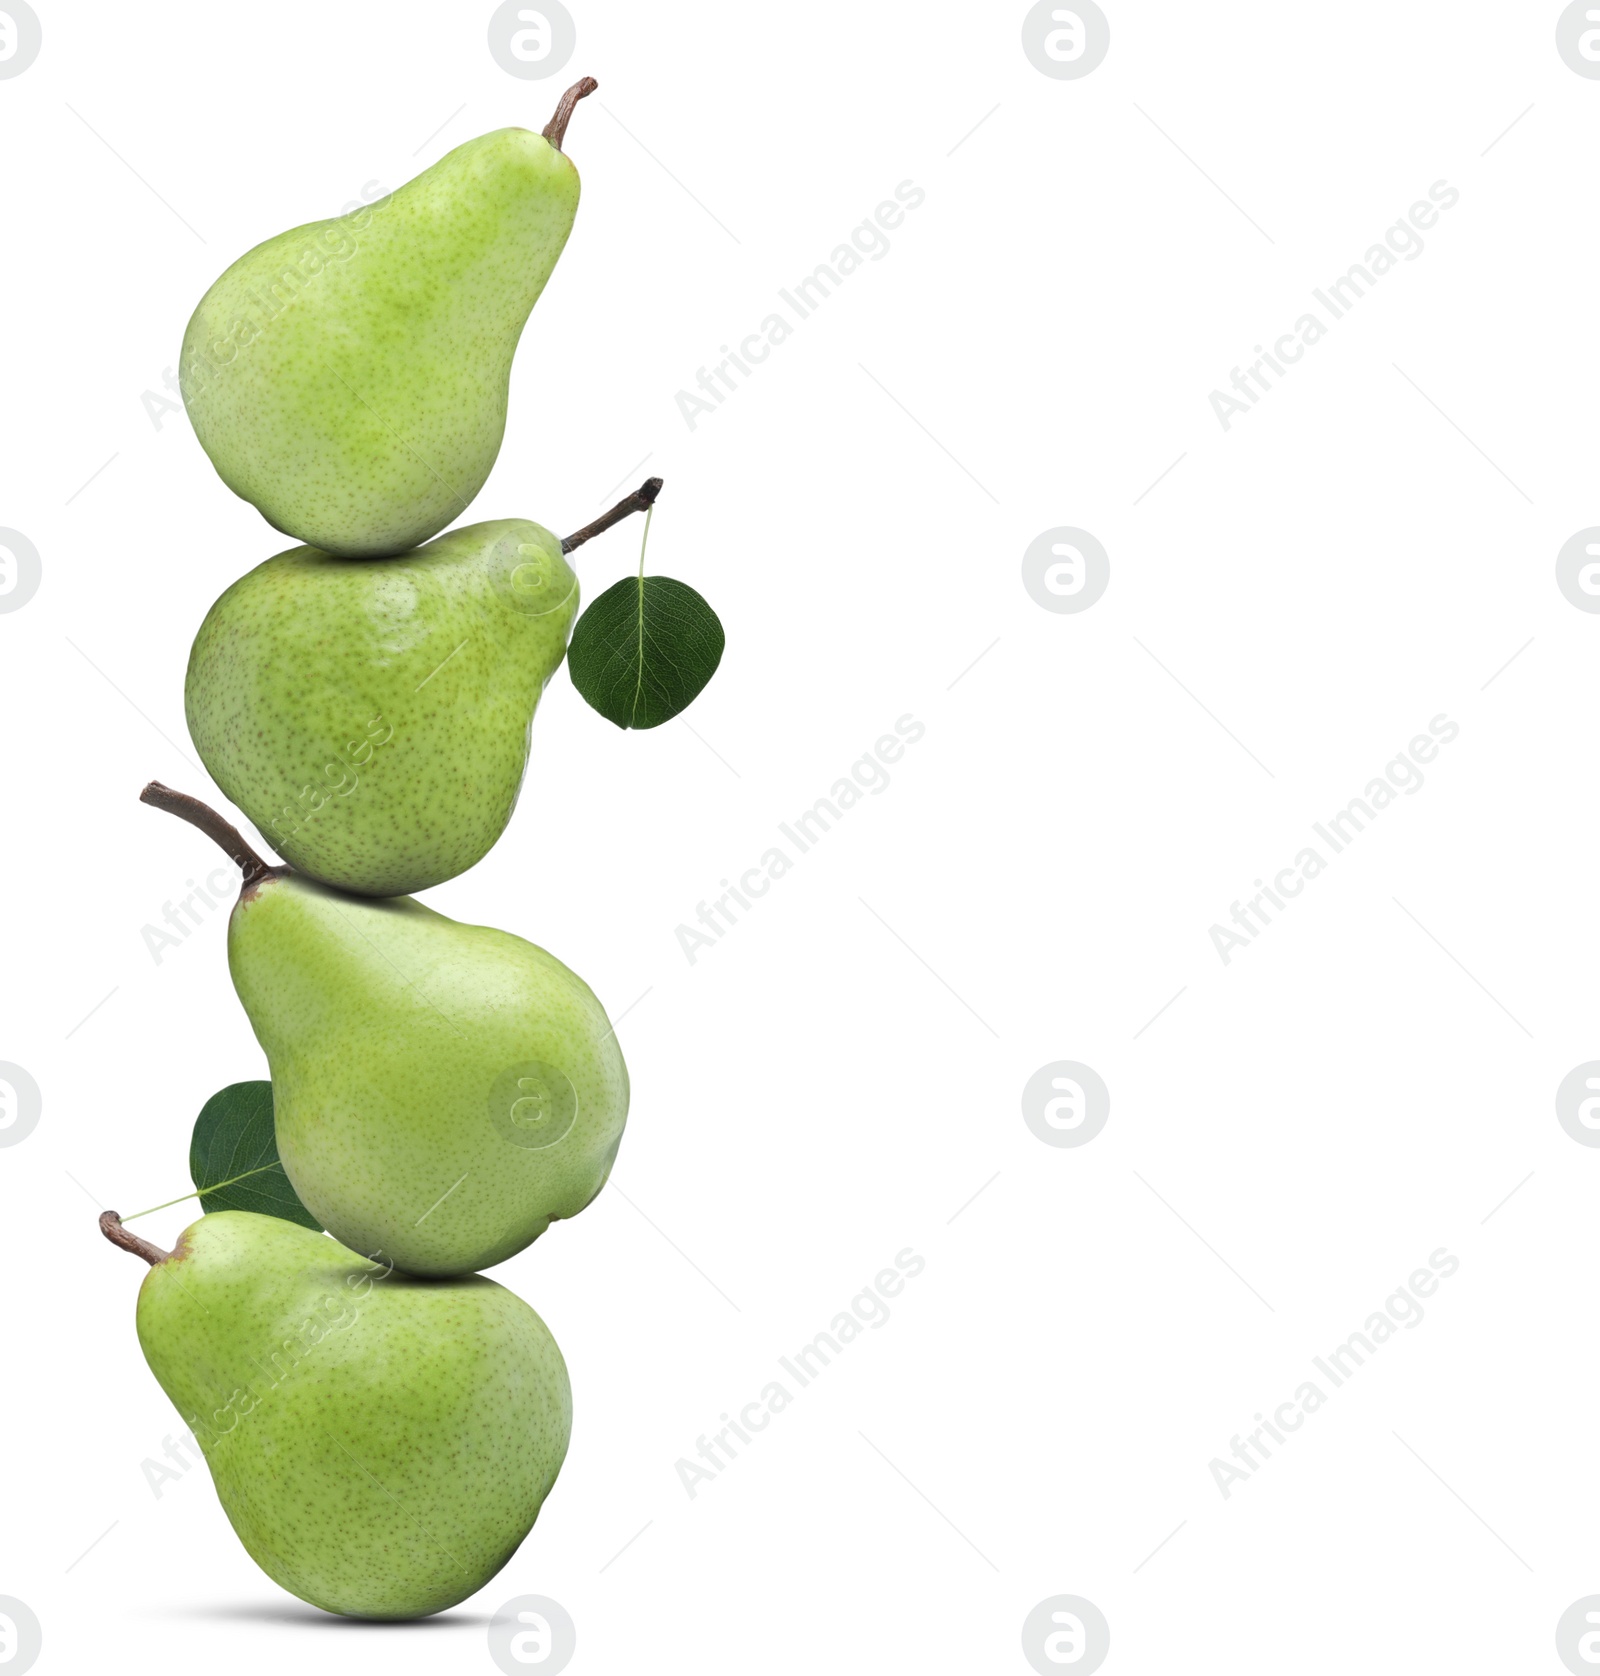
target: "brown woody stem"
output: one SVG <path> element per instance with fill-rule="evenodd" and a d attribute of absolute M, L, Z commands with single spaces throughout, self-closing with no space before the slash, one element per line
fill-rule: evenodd
<path fill-rule="evenodd" d="M 128 1230 L 122 1224 L 119 1213 L 108 1209 L 99 1217 L 99 1227 L 105 1238 L 115 1245 L 140 1257 L 153 1266 L 167 1260 L 170 1254 Z"/>
<path fill-rule="evenodd" d="M 191 796 L 174 790 L 157 781 L 151 781 L 140 794 L 140 801 L 178 816 L 211 837 L 243 871 L 243 885 L 249 886 L 273 870 L 254 850 L 233 825 L 208 806 Z"/>
<path fill-rule="evenodd" d="M 567 90 L 562 96 L 554 114 L 542 132 L 544 137 L 556 151 L 561 151 L 568 123 L 579 101 L 597 89 L 599 83 L 592 77 L 586 76 Z"/>
<path fill-rule="evenodd" d="M 565 556 L 590 539 L 604 532 L 633 513 L 646 510 L 654 503 L 663 486 L 663 479 L 653 476 L 598 519 L 563 540 L 562 551 Z"/>

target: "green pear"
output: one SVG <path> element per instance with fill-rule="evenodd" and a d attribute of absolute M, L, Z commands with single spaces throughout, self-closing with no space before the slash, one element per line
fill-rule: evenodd
<path fill-rule="evenodd" d="M 598 84 L 588 77 L 568 91 L 543 134 L 510 127 L 470 140 L 378 203 L 290 230 L 253 248 L 223 273 L 202 299 L 185 331 L 179 385 L 196 434 L 224 482 L 279 530 L 326 551 L 347 556 L 391 554 L 430 538 L 465 511 L 496 462 L 504 431 L 511 363 L 520 335 L 568 239 L 579 201 L 578 171 L 560 149 L 572 108 Z"/>
<path fill-rule="evenodd" d="M 307 1209 L 342 1243 L 418 1276 L 456 1275 L 491 1266 L 523 1250 L 555 1220 L 576 1216 L 602 1190 L 620 1144 L 630 1096 L 627 1069 L 603 1006 L 580 978 L 545 950 L 501 930 L 458 923 L 408 897 L 380 900 L 354 896 L 263 862 L 225 821 L 197 801 L 153 783 L 142 800 L 182 816 L 215 838 L 244 869 L 244 885 L 228 925 L 228 957 L 235 988 L 270 1064 L 278 1151 L 289 1180 Z"/>
<path fill-rule="evenodd" d="M 542 1319 L 512 1292 L 478 1275 L 428 1283 L 393 1273 L 314 1231 L 271 1216 L 223 1210 L 193 1223 L 168 1254 L 125 1229 L 114 1211 L 99 1219 L 106 1238 L 150 1262 L 137 1302 L 137 1332 L 147 1363 L 206 1458 L 223 1508 L 250 1557 L 281 1587 L 328 1612 L 375 1619 L 416 1618 L 446 1609 L 478 1590 L 501 1570 L 533 1525 L 566 1456 L 571 1424 L 571 1392 L 563 1357 Z"/>
<path fill-rule="evenodd" d="M 285 859 L 306 874 L 350 891 L 381 896 L 408 894 L 451 878 L 475 864 L 495 843 L 511 816 L 527 766 L 531 723 L 545 685 L 562 662 L 578 606 L 578 583 L 563 554 L 629 513 L 654 502 L 658 477 L 564 543 L 536 523 L 511 519 L 464 526 L 408 554 L 388 559 L 344 560 L 305 546 L 277 555 L 238 580 L 213 604 L 192 646 L 185 693 L 190 734 L 213 779 Z"/>

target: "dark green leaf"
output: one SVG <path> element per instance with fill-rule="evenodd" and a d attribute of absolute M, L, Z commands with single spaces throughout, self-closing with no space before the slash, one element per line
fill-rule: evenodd
<path fill-rule="evenodd" d="M 264 1080 L 231 1084 L 207 1101 L 196 1120 L 191 1144 L 190 1169 L 204 1211 L 243 1210 L 279 1217 L 319 1231 L 322 1225 L 297 1198 L 279 1160 L 275 1137 L 271 1083 Z"/>
<path fill-rule="evenodd" d="M 673 718 L 689 705 L 713 676 L 724 650 L 724 632 L 716 613 L 697 591 L 667 576 L 648 575 L 624 579 L 598 596 L 579 619 L 567 654 L 572 681 L 587 703 L 620 728 L 651 728 Z"/>

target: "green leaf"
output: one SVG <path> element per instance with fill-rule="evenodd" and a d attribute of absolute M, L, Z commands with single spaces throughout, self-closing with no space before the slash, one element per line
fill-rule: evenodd
<path fill-rule="evenodd" d="M 699 593 L 682 582 L 660 575 L 643 575 L 622 580 L 598 596 L 579 618 L 566 658 L 572 681 L 587 703 L 620 728 L 651 728 L 675 717 L 692 702 L 715 673 L 724 649 L 724 630 L 714 610 Z"/>
<path fill-rule="evenodd" d="M 271 1082 L 254 1081 L 233 1084 L 208 1099 L 195 1122 L 190 1153 L 190 1172 L 205 1211 L 240 1210 L 275 1216 L 320 1231 L 323 1225 L 300 1203 L 280 1163 L 275 1138 Z"/>

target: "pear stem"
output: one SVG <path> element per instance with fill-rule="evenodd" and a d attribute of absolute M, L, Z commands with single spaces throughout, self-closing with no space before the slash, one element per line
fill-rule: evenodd
<path fill-rule="evenodd" d="M 578 102 L 597 89 L 599 83 L 592 77 L 586 76 L 567 90 L 562 96 L 554 114 L 542 132 L 544 137 L 556 151 L 561 151 L 567 127 Z"/>
<path fill-rule="evenodd" d="M 170 1254 L 123 1227 L 119 1214 L 108 1209 L 99 1217 L 99 1227 L 105 1238 L 118 1247 L 139 1256 L 152 1266 L 167 1260 Z"/>
<path fill-rule="evenodd" d="M 211 808 L 193 797 L 174 790 L 157 781 L 151 781 L 140 794 L 140 801 L 178 816 L 211 837 L 243 871 L 243 886 L 249 886 L 273 871 L 244 839 L 237 829 Z"/>
<path fill-rule="evenodd" d="M 563 540 L 562 545 L 563 555 L 569 554 L 588 540 L 604 532 L 631 514 L 651 508 L 663 486 L 663 479 L 653 476 L 598 519 Z"/>

